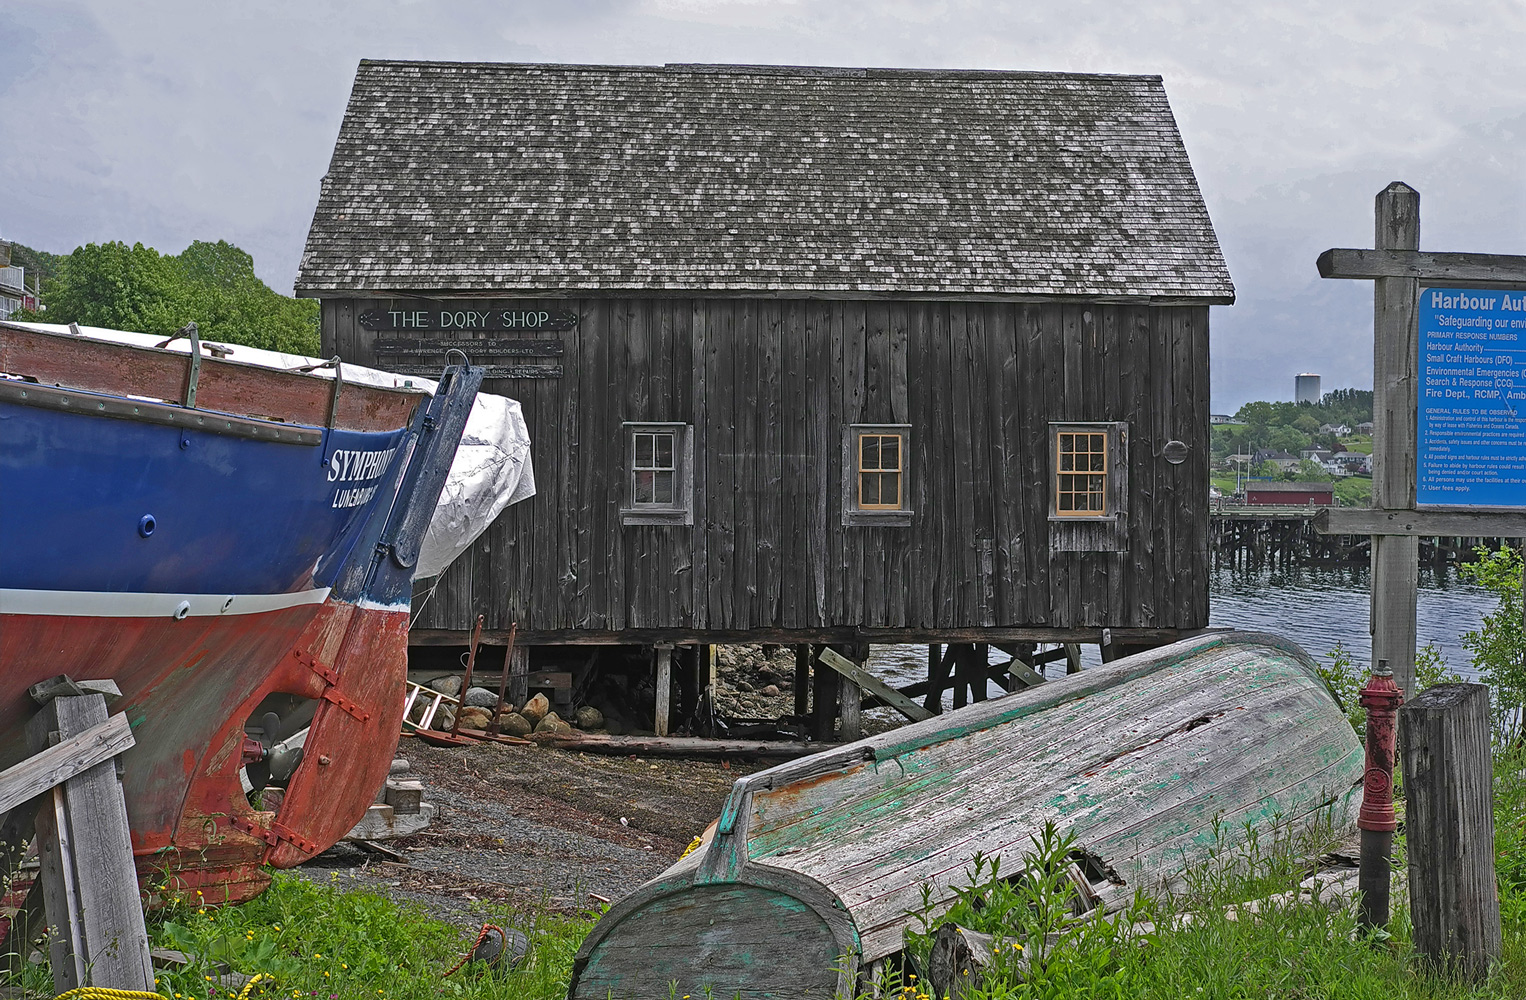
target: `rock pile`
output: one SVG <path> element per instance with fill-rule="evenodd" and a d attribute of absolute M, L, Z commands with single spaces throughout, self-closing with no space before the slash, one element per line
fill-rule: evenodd
<path fill-rule="evenodd" d="M 718 687 L 716 695 L 716 707 L 724 715 L 754 719 L 777 718 L 794 712 L 793 686 L 795 659 L 793 647 L 782 646 L 730 645 L 717 647 Z"/>
<path fill-rule="evenodd" d="M 554 713 L 545 694 L 537 693 L 521 707 L 506 705 L 499 722 L 499 732 L 512 736 L 527 736 L 533 733 L 571 733 L 574 727 Z M 467 691 L 460 709 L 460 728 L 485 730 L 489 725 L 498 702 L 497 693 L 475 685 Z M 462 678 L 455 675 L 445 675 L 427 682 L 426 687 L 452 697 L 459 696 Z M 457 707 L 449 703 L 441 703 L 430 726 L 436 730 L 450 730 L 455 723 Z M 595 709 L 585 707 L 579 710 L 574 720 L 581 729 L 598 729 L 604 722 L 602 714 Z M 415 704 L 408 719 L 415 723 L 420 722 L 429 702 L 421 698 Z"/>

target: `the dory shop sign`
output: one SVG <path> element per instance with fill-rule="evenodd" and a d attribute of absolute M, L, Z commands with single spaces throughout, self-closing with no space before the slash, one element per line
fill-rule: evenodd
<path fill-rule="evenodd" d="M 1418 468 L 1417 505 L 1526 509 L 1526 290 L 1512 291 L 1444 288 L 1421 288 L 1418 318 L 1419 347 Z"/>
<path fill-rule="evenodd" d="M 359 324 L 366 329 L 375 332 L 414 332 L 435 331 L 452 334 L 513 331 L 523 333 L 570 330 L 578 324 L 578 315 L 574 312 L 508 304 L 426 303 L 411 302 L 364 310 L 359 314 Z"/>

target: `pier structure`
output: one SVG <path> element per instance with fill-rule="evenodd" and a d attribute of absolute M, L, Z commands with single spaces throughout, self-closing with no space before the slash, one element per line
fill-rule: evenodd
<path fill-rule="evenodd" d="M 1209 544 L 1214 567 L 1230 566 L 1245 569 L 1356 564 L 1366 564 L 1370 558 L 1370 536 L 1355 534 L 1332 534 L 1320 531 L 1318 524 L 1321 513 L 1332 508 L 1303 505 L 1266 505 L 1229 503 L 1215 500 L 1210 508 Z M 1421 538 L 1418 548 L 1418 564 L 1440 567 L 1468 560 L 1479 545 L 1496 549 L 1503 539 L 1478 536 L 1449 535 Z"/>

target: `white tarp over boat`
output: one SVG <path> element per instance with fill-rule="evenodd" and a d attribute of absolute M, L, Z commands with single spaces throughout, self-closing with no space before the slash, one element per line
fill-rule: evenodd
<path fill-rule="evenodd" d="M 529 435 L 520 404 L 507 397 L 479 392 L 474 403 L 434 515 L 424 537 L 414 574 L 418 580 L 436 576 L 472 544 L 506 507 L 535 494 Z M 50 333 L 78 335 L 141 347 L 157 347 L 166 340 L 161 336 L 91 327 L 43 323 L 11 323 L 18 327 Z M 215 344 L 232 360 L 274 369 L 288 370 L 325 364 L 319 359 L 213 341 L 201 341 Z M 389 388 L 411 387 L 433 392 L 435 382 L 345 363 L 341 366 L 344 381 Z M 188 354 L 189 340 L 181 339 L 170 342 L 165 349 Z M 313 368 L 312 374 L 333 378 L 333 368 Z"/>

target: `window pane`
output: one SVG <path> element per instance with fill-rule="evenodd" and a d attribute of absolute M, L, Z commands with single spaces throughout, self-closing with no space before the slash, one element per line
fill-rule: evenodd
<path fill-rule="evenodd" d="M 1100 472 L 1105 470 L 1105 455 L 1101 453 L 1095 453 L 1089 456 L 1090 460 L 1089 469 L 1093 471 Z"/>
<path fill-rule="evenodd" d="M 880 468 L 880 437 L 876 435 L 865 435 L 860 437 L 860 470 L 875 470 Z"/>
<path fill-rule="evenodd" d="M 654 435 L 656 450 L 656 458 L 655 467 L 662 469 L 674 469 L 673 457 L 674 451 L 674 435 L 670 433 Z"/>
<path fill-rule="evenodd" d="M 672 505 L 674 501 L 674 473 L 670 471 L 662 471 L 654 473 L 653 496 L 653 503 L 664 505 Z"/>
<path fill-rule="evenodd" d="M 872 507 L 880 504 L 880 498 L 879 479 L 878 475 L 871 473 L 860 473 L 861 491 L 860 504 L 866 507 Z"/>
<path fill-rule="evenodd" d="M 654 486 L 655 472 L 638 470 L 634 474 L 634 503 L 641 504 L 654 502 Z"/>
<path fill-rule="evenodd" d="M 900 473 L 882 473 L 881 478 L 881 504 L 892 507 L 902 507 L 900 500 Z"/>
<path fill-rule="evenodd" d="M 900 470 L 900 438 L 896 436 L 887 436 L 882 439 L 881 451 L 882 469 L 891 470 Z"/>
<path fill-rule="evenodd" d="M 634 464 L 637 469 L 653 467 L 654 443 L 654 435 L 650 434 L 636 433 L 634 437 L 635 445 L 635 453 Z"/>

